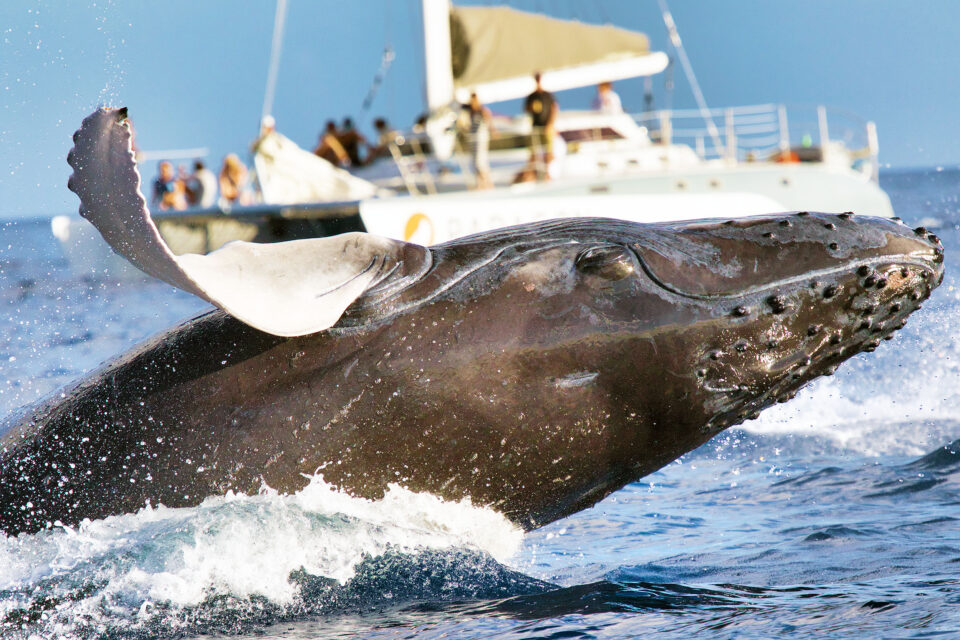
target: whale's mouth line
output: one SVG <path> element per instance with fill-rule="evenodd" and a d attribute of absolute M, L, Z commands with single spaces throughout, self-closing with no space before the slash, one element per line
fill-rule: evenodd
<path fill-rule="evenodd" d="M 928 262 L 922 259 L 907 255 L 896 255 L 865 258 L 841 267 L 834 267 L 811 271 L 792 277 L 761 285 L 745 288 L 734 293 L 712 294 L 701 294 L 688 292 L 673 286 L 664 281 L 656 275 L 639 253 L 635 252 L 642 268 L 649 278 L 657 285 L 667 291 L 681 297 L 696 300 L 711 301 L 738 298 L 751 295 L 758 294 L 814 279 L 827 277 L 847 272 L 857 266 L 873 266 L 881 264 L 896 264 L 902 266 L 915 266 L 932 273 L 935 271 Z"/>

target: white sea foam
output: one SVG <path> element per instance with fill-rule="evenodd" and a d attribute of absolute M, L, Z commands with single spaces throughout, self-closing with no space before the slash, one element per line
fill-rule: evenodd
<path fill-rule="evenodd" d="M 120 603 L 127 611 L 147 610 L 157 601 L 179 606 L 195 605 L 212 596 L 227 595 L 237 597 L 262 596 L 277 604 L 290 603 L 298 588 L 290 579 L 290 573 L 299 570 L 344 582 L 353 576 L 355 566 L 367 556 L 377 556 L 390 549 L 405 551 L 465 547 L 486 552 L 502 562 L 518 551 L 524 534 L 501 515 L 489 509 L 472 506 L 468 501 L 451 502 L 391 485 L 383 499 L 371 501 L 350 497 L 314 476 L 306 489 L 288 497 L 266 489 L 256 496 L 230 495 L 208 499 L 195 508 L 148 507 L 136 513 L 85 523 L 75 529 L 59 527 L 33 535 L 0 538 L 0 589 L 25 593 L 41 582 L 56 582 L 69 591 L 69 585 L 103 584 L 87 602 L 71 604 L 71 614 L 93 613 L 103 602 Z M 10 599 L 0 602 L 0 616 L 23 604 Z"/>
<path fill-rule="evenodd" d="M 871 399 L 858 399 L 845 396 L 841 385 L 833 381 L 822 381 L 803 392 L 791 403 L 774 407 L 761 415 L 760 419 L 745 424 L 741 428 L 754 434 L 777 435 L 799 435 L 820 438 L 852 451 L 871 456 L 893 454 L 922 455 L 938 445 L 960 437 L 956 409 L 960 404 L 956 394 L 952 394 L 952 411 L 942 406 L 943 394 L 933 390 L 919 397 L 915 395 L 906 401 L 894 394 L 880 393 Z"/>

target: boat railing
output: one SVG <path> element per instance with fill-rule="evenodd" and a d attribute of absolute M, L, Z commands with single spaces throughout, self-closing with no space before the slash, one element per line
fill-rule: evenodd
<path fill-rule="evenodd" d="M 665 144 L 683 144 L 691 146 L 702 160 L 724 160 L 730 163 L 762 161 L 789 162 L 842 162 L 876 180 L 879 166 L 877 160 L 878 149 L 875 124 L 841 109 L 829 109 L 820 105 L 809 106 L 776 104 L 764 104 L 711 109 L 706 112 L 697 109 L 655 111 L 634 115 L 636 122 L 647 129 L 653 141 Z"/>
<path fill-rule="evenodd" d="M 399 175 L 400 184 L 392 187 L 404 190 L 411 195 L 437 194 L 441 184 L 448 177 L 458 175 L 465 178 L 467 188 L 476 187 L 476 178 L 470 159 L 473 150 L 474 135 L 466 131 L 457 131 L 454 146 L 454 154 L 446 161 L 440 161 L 433 155 L 429 139 L 424 135 L 400 135 L 387 146 L 390 155 Z M 492 170 L 495 181 L 503 184 L 506 175 L 515 178 L 531 171 L 535 174 L 545 173 L 546 169 L 542 164 L 542 156 L 537 152 L 532 160 L 529 156 L 531 148 L 531 133 L 525 132 L 521 133 L 494 129 L 483 137 L 489 152 L 520 151 L 507 159 L 501 154 L 495 154 Z"/>
<path fill-rule="evenodd" d="M 734 165 L 749 163 L 813 163 L 854 170 L 876 182 L 878 169 L 876 129 L 874 125 L 849 112 L 812 105 L 763 104 L 707 110 L 665 110 L 626 115 L 568 112 L 569 117 L 557 134 L 563 141 L 554 146 L 554 156 L 564 165 L 564 155 L 579 166 L 584 166 L 584 151 L 589 148 L 596 158 L 597 170 L 609 176 L 620 170 L 631 174 L 640 166 L 652 166 L 644 160 L 631 159 L 630 153 L 659 145 L 683 146 L 685 152 L 676 156 L 677 166 L 685 167 L 695 154 L 704 162 Z M 433 156 L 429 140 L 424 134 L 403 136 L 389 149 L 399 174 L 398 184 L 390 186 L 414 194 L 431 194 L 452 188 L 469 188 L 476 185 L 474 173 L 469 161 L 474 141 L 470 132 L 460 130 L 457 134 L 453 157 L 442 162 Z M 514 122 L 491 130 L 483 139 L 490 152 L 491 176 L 497 185 L 533 179 L 547 173 L 541 153 L 530 153 L 532 135 Z M 672 162 L 673 154 L 659 154 L 661 163 Z"/>

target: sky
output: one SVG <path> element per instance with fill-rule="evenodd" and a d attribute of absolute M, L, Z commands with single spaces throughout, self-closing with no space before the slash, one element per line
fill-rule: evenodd
<path fill-rule="evenodd" d="M 264 96 L 274 17 L 274 3 L 267 0 L 166 0 L 160 2 L 5 0 L 0 5 L 0 219 L 75 213 L 79 202 L 65 187 L 69 171 L 65 158 L 81 119 L 99 105 L 127 106 L 143 150 L 207 147 L 209 164 L 216 170 L 227 151 L 245 156 L 257 129 Z M 955 0 L 667 0 L 708 104 L 715 107 L 765 103 L 816 104 L 851 111 L 878 124 L 881 163 L 894 168 L 960 165 L 960 84 L 958 80 L 960 3 Z M 369 133 L 373 118 L 384 115 L 397 127 L 407 126 L 424 110 L 419 0 L 290 0 L 275 105 L 278 129 L 303 147 L 312 147 L 325 120 L 350 115 Z M 594 23 L 608 23 L 648 33 L 653 49 L 668 51 L 668 38 L 655 0 L 514 0 L 511 7 Z M 369 111 L 360 109 L 388 44 L 397 55 Z M 616 84 L 626 109 L 642 110 L 642 79 Z M 584 89 L 558 94 L 561 107 L 587 108 L 594 92 Z M 673 107 L 694 107 L 695 101 L 677 66 Z M 665 104 L 663 76 L 653 79 L 657 106 Z M 516 113 L 520 106 L 515 102 L 492 106 L 495 112 Z"/>

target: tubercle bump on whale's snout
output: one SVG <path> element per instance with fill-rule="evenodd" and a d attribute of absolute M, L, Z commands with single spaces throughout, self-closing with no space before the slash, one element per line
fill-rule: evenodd
<path fill-rule="evenodd" d="M 945 271 L 944 264 L 944 251 L 942 243 L 939 237 L 935 234 L 929 231 L 924 227 L 920 226 L 913 229 L 914 235 L 919 239 L 929 244 L 933 254 L 930 260 L 934 266 L 932 270 L 934 273 L 934 286 L 938 286 L 942 283 Z"/>

